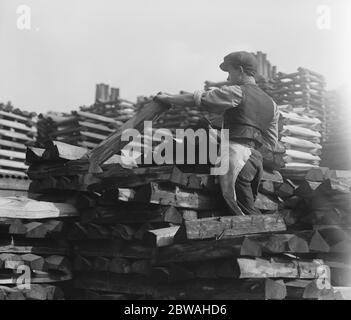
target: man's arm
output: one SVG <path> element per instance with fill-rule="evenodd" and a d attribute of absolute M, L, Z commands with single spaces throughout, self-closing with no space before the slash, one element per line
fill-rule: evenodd
<path fill-rule="evenodd" d="M 196 105 L 195 104 L 194 94 L 190 93 L 173 95 L 167 94 L 163 94 L 163 93 L 156 96 L 155 99 L 169 104 L 182 106 L 187 107 L 187 106 L 191 107 Z"/>
<path fill-rule="evenodd" d="M 226 110 L 237 106 L 241 103 L 242 99 L 242 91 L 240 86 L 223 86 L 223 87 L 214 89 L 207 91 L 202 90 L 198 90 L 193 94 L 170 95 L 168 94 L 160 94 L 155 97 L 155 99 L 165 103 L 183 106 L 200 106 L 206 110 L 214 113 L 223 114 Z"/>

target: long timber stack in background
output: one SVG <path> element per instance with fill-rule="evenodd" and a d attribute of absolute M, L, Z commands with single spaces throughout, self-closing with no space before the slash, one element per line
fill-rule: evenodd
<path fill-rule="evenodd" d="M 27 177 L 25 173 L 27 167 L 24 163 L 26 150 L 26 145 L 33 145 L 36 137 L 37 129 L 35 123 L 35 113 L 31 113 L 23 111 L 8 104 L 6 105 L 0 103 L 0 176 L 23 178 Z"/>
<path fill-rule="evenodd" d="M 115 88 L 110 89 L 108 85 L 99 83 L 96 87 L 96 93 L 95 102 L 92 106 L 86 107 L 80 107 L 78 111 L 73 111 L 70 113 L 58 113 L 50 112 L 46 114 L 40 114 L 38 122 L 38 136 L 37 141 L 42 144 L 52 140 L 55 140 L 91 149 L 95 147 L 135 114 L 135 104 L 124 99 L 119 98 L 119 89 Z"/>

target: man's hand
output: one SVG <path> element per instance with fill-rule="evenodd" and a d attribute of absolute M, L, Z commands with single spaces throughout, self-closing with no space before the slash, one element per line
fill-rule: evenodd
<path fill-rule="evenodd" d="M 154 98 L 154 100 L 158 101 L 162 103 L 169 104 L 171 104 L 170 99 L 171 98 L 170 95 L 169 95 L 161 92 L 157 94 Z"/>
<path fill-rule="evenodd" d="M 204 89 L 207 90 L 208 90 L 212 87 L 215 87 L 216 85 L 216 83 L 211 81 L 205 81 Z"/>

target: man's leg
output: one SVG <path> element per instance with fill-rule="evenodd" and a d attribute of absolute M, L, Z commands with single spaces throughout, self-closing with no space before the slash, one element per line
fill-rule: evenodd
<path fill-rule="evenodd" d="M 237 202 L 239 206 L 245 215 L 254 215 L 261 214 L 260 210 L 254 206 L 257 193 L 257 189 L 262 176 L 263 169 L 262 168 L 262 157 L 260 153 L 256 150 L 252 150 L 252 153 L 249 159 L 243 168 L 238 175 L 236 182 L 236 186 Z"/>
<path fill-rule="evenodd" d="M 223 196 L 232 213 L 235 215 L 244 215 L 237 202 L 237 196 L 235 187 L 237 178 L 239 173 L 245 165 L 249 158 L 250 158 L 251 152 L 250 148 L 234 143 L 230 142 L 229 147 L 229 153 L 223 154 L 221 156 L 221 161 L 228 161 L 229 165 L 228 171 L 223 173 L 219 176 L 219 181 Z"/>

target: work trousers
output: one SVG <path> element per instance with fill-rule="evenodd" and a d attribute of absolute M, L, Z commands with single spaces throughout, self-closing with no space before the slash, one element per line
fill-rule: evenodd
<path fill-rule="evenodd" d="M 250 215 L 261 214 L 260 212 L 254 205 L 258 192 L 259 184 L 263 174 L 262 157 L 261 153 L 253 148 L 230 141 L 229 144 L 229 149 L 224 151 L 220 156 L 220 161 L 228 161 L 229 163 L 228 170 L 223 172 L 218 176 L 223 196 L 232 213 L 235 215 Z"/>

